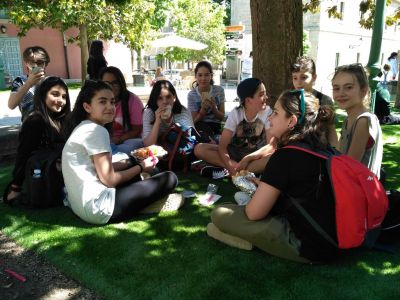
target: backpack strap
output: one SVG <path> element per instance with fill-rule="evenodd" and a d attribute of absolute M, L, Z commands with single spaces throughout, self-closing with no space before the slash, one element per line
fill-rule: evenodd
<path fill-rule="evenodd" d="M 321 236 L 328 242 L 335 247 L 338 248 L 338 245 L 324 229 L 315 221 L 312 217 L 300 204 L 296 199 L 288 195 L 287 195 L 292 204 L 295 206 L 300 213 Z"/>
<path fill-rule="evenodd" d="M 323 159 L 328 159 L 328 157 L 327 156 L 313 151 L 299 146 L 288 145 L 290 146 L 285 146 L 282 148 L 296 149 L 313 155 Z"/>

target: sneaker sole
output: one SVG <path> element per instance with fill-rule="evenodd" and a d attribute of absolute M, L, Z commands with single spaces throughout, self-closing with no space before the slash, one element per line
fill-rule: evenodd
<path fill-rule="evenodd" d="M 143 214 L 149 214 L 162 212 L 166 212 L 177 211 L 184 203 L 184 197 L 179 193 L 173 193 L 163 198 L 152 203 L 143 209 L 138 213 Z"/>
<path fill-rule="evenodd" d="M 253 245 L 249 242 L 238 237 L 224 233 L 217 228 L 213 223 L 209 223 L 207 226 L 207 235 L 217 240 L 230 246 L 244 250 L 251 250 L 253 249 Z"/>

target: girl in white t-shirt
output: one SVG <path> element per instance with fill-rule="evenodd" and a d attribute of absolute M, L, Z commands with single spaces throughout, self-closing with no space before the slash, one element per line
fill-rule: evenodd
<path fill-rule="evenodd" d="M 85 83 L 78 96 L 72 113 L 66 134 L 68 138 L 62 153 L 62 169 L 67 192 L 69 205 L 75 214 L 85 221 L 94 224 L 102 224 L 119 221 L 131 218 L 141 210 L 153 202 L 169 194 L 177 186 L 177 176 L 171 172 L 164 172 L 142 181 L 139 173 L 144 172 L 151 172 L 157 162 L 157 159 L 147 158 L 139 163 L 135 161 L 111 163 L 111 150 L 109 133 L 104 126 L 113 121 L 115 110 L 115 100 L 111 87 L 102 81 L 90 81 Z"/>
<path fill-rule="evenodd" d="M 259 79 L 253 78 L 249 78 L 242 81 L 237 88 L 237 93 L 240 100 L 240 106 L 233 110 L 229 115 L 224 127 L 220 140 L 219 145 L 211 144 L 198 144 L 195 148 L 195 156 L 213 165 L 227 169 L 230 175 L 234 175 L 238 171 L 245 169 L 249 171 L 259 173 L 264 169 L 267 159 L 274 149 L 272 145 L 268 146 L 270 139 L 268 133 L 269 126 L 268 117 L 271 111 L 270 107 L 267 104 L 267 96 L 265 86 Z"/>

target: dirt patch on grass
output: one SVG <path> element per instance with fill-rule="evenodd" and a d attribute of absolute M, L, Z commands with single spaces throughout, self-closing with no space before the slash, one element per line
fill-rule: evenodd
<path fill-rule="evenodd" d="M 101 299 L 92 291 L 83 287 L 77 282 L 67 277 L 51 265 L 38 256 L 32 251 L 26 250 L 19 246 L 0 232 L 0 299 L 54 299 L 58 300 L 65 299 Z"/>

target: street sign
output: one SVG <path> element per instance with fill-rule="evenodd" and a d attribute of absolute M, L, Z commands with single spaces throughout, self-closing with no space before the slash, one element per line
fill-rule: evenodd
<path fill-rule="evenodd" d="M 226 26 L 226 31 L 229 32 L 243 32 L 245 30 L 245 26 L 243 25 L 233 25 L 229 26 Z"/>

